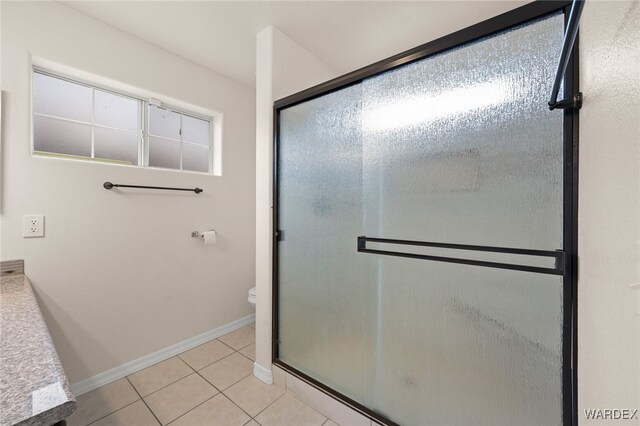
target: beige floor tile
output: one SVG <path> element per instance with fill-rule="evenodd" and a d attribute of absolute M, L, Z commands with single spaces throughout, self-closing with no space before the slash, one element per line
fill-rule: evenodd
<path fill-rule="evenodd" d="M 255 322 L 253 322 L 247 326 L 251 327 L 255 329 Z"/>
<path fill-rule="evenodd" d="M 263 426 L 320 426 L 328 419 L 290 394 L 287 393 L 279 399 L 256 417 L 256 420 Z"/>
<path fill-rule="evenodd" d="M 238 353 L 235 353 L 201 370 L 199 373 L 218 389 L 223 390 L 227 388 L 252 373 L 253 369 L 253 362 Z"/>
<path fill-rule="evenodd" d="M 184 361 L 197 371 L 225 357 L 234 352 L 231 348 L 217 340 L 213 340 L 183 353 L 178 356 Z"/>
<path fill-rule="evenodd" d="M 255 342 L 255 329 L 249 326 L 246 326 L 217 339 L 237 350 L 241 349 Z"/>
<path fill-rule="evenodd" d="M 251 416 L 255 416 L 261 411 L 284 394 L 284 390 L 274 385 L 268 385 L 251 375 L 223 391 L 232 401 L 238 405 Z"/>
<path fill-rule="evenodd" d="M 255 343 L 252 344 L 240 350 L 239 352 L 250 359 L 254 361 L 255 361 L 255 350 L 256 348 Z"/>
<path fill-rule="evenodd" d="M 327 419 L 327 421 L 322 425 L 325 426 L 339 426 L 339 425 L 331 420 L 332 419 Z"/>
<path fill-rule="evenodd" d="M 169 423 L 218 393 L 216 389 L 200 376 L 194 373 L 144 398 L 145 402 L 160 421 L 164 425 Z"/>
<path fill-rule="evenodd" d="M 193 370 L 183 361 L 177 357 L 173 357 L 135 373 L 129 377 L 130 381 L 143 398 L 146 396 L 193 373 Z"/>
<path fill-rule="evenodd" d="M 77 397 L 77 409 L 67 420 L 68 426 L 86 425 L 120 409 L 140 399 L 138 395 L 127 379 L 123 378 Z"/>
<path fill-rule="evenodd" d="M 147 407 L 142 400 L 140 400 L 107 416 L 92 424 L 91 426 L 128 426 L 132 425 L 139 426 L 155 426 L 159 425 L 158 421 Z"/>
<path fill-rule="evenodd" d="M 251 418 L 235 404 L 222 394 L 218 394 L 176 420 L 170 426 L 209 426 L 241 426 L 248 422 Z"/>
<path fill-rule="evenodd" d="M 260 426 L 255 420 L 251 420 L 251 421 L 245 424 L 244 426 Z"/>

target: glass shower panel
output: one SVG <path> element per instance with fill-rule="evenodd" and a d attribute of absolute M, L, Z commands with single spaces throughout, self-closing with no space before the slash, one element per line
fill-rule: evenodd
<path fill-rule="evenodd" d="M 548 110 L 545 99 L 552 85 L 563 36 L 563 15 L 557 14 L 505 31 L 364 80 L 362 85 L 363 209 L 363 235 L 381 238 L 547 250 L 562 249 L 563 151 L 562 115 Z M 363 253 L 366 306 L 375 307 L 365 312 L 365 323 L 373 324 L 366 339 L 364 404 L 403 424 L 559 424 L 562 420 L 562 277 L 400 258 Z M 508 255 L 494 254 L 498 261 L 510 263 Z"/>
<path fill-rule="evenodd" d="M 378 325 L 368 345 L 376 356 L 367 362 L 365 404 L 402 425 L 550 425 L 562 423 L 561 327 L 562 323 L 562 277 L 407 259 L 386 257 L 377 258 L 379 310 L 373 319 Z"/>
<path fill-rule="evenodd" d="M 361 197 L 362 191 L 361 88 L 359 84 L 280 111 L 279 160 L 279 228 L 283 230 L 283 239 L 279 243 L 279 359 L 358 401 L 363 401 L 363 377 L 364 339 L 370 325 L 363 322 L 363 287 L 361 259 L 355 249 L 355 241 L 361 231 L 362 215 Z"/>

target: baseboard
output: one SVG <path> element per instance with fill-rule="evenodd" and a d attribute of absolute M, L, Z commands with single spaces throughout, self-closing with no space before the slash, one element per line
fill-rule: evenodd
<path fill-rule="evenodd" d="M 71 391 L 76 397 L 126 376 L 164 360 L 224 335 L 249 324 L 255 321 L 255 313 L 245 317 L 173 345 L 137 359 L 121 365 L 71 385 Z"/>
<path fill-rule="evenodd" d="M 263 382 L 267 384 L 273 384 L 273 378 L 272 371 L 254 362 L 254 368 L 253 372 L 254 376 Z"/>

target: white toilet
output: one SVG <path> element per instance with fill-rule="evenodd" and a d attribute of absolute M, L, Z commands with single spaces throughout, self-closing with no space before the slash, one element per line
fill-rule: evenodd
<path fill-rule="evenodd" d="M 253 308 L 255 309 L 256 301 L 256 287 L 252 287 L 248 292 L 248 301 Z"/>

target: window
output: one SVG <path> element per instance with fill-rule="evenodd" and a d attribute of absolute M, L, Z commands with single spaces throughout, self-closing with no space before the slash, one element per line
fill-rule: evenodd
<path fill-rule="evenodd" d="M 149 126 L 148 149 L 149 155 L 148 164 L 153 167 L 158 167 L 207 172 L 210 168 L 210 150 L 211 130 L 210 121 L 197 118 L 170 109 L 149 105 L 148 110 Z"/>
<path fill-rule="evenodd" d="M 130 95 L 72 80 L 38 69 L 33 70 L 33 149 L 35 154 L 92 160 L 146 167 L 154 167 L 212 173 L 212 137 L 213 119 L 153 102 Z"/>

